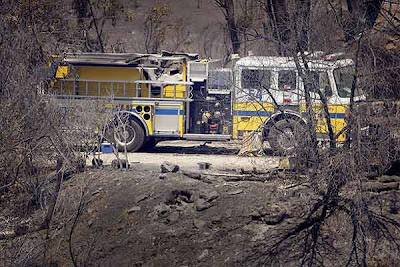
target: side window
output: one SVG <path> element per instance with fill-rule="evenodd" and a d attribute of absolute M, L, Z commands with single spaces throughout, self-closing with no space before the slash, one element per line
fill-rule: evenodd
<path fill-rule="evenodd" d="M 259 69 L 243 69 L 241 73 L 241 93 L 237 94 L 245 98 L 249 101 L 253 101 L 256 99 L 262 101 L 263 97 L 264 88 L 269 88 L 270 86 L 271 73 L 269 70 Z"/>
<path fill-rule="evenodd" d="M 264 87 L 269 88 L 270 84 L 270 71 L 266 70 L 254 69 L 243 69 L 242 72 L 241 78 L 241 82 L 242 88 L 246 89 L 255 88 L 259 88 Z"/>
<path fill-rule="evenodd" d="M 285 70 L 280 70 L 278 74 L 278 86 L 280 90 L 285 91 L 291 91 L 296 90 L 296 73 L 295 71 Z"/>
<path fill-rule="evenodd" d="M 339 97 L 344 98 L 349 98 L 351 94 L 351 89 L 353 84 L 354 74 L 354 67 L 352 66 L 348 66 L 346 67 L 338 68 L 334 70 L 334 76 Z M 355 89 L 355 96 L 363 95 L 362 94 L 362 92 L 358 86 Z"/>
<path fill-rule="evenodd" d="M 229 71 L 215 70 L 211 70 L 213 71 L 209 71 L 208 84 L 208 88 L 215 89 L 230 89 L 232 85 L 232 81 L 231 72 Z"/>
<path fill-rule="evenodd" d="M 328 97 L 332 96 L 332 90 L 330 86 L 328 74 L 325 72 L 323 72 L 311 71 L 311 76 L 313 87 L 311 92 L 316 94 L 319 92 L 315 89 L 318 88 L 324 93 L 326 97 Z"/>
<path fill-rule="evenodd" d="M 241 80 L 242 88 L 253 88 L 258 87 L 258 70 L 244 69 L 242 71 Z"/>

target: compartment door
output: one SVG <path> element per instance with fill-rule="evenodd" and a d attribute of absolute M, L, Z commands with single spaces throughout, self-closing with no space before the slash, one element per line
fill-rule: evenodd
<path fill-rule="evenodd" d="M 179 119 L 182 113 L 183 116 L 183 110 L 181 110 L 179 105 L 171 105 L 169 106 L 155 106 L 154 125 L 155 134 L 166 134 L 179 135 Z"/>

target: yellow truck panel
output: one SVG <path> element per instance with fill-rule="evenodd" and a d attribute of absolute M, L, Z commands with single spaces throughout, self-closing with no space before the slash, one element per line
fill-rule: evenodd
<path fill-rule="evenodd" d="M 68 66 L 59 66 L 57 69 L 55 78 L 59 79 L 63 79 L 63 78 L 67 77 L 68 73 Z"/>
<path fill-rule="evenodd" d="M 76 74 L 80 80 L 101 80 L 126 81 L 145 80 L 144 75 L 140 73 L 140 70 L 136 68 L 124 67 L 110 67 L 88 66 L 80 66 L 76 67 Z M 122 97 L 124 90 L 124 83 L 100 83 L 100 96 L 112 96 Z M 132 83 L 126 83 L 125 87 L 126 93 L 125 97 L 137 97 L 136 92 L 136 84 Z M 89 95 L 98 95 L 99 84 L 94 82 L 89 84 Z M 141 84 L 141 97 L 148 97 L 149 93 L 148 86 L 145 84 Z M 79 82 L 79 93 L 83 95 L 86 89 L 84 82 Z"/>
<path fill-rule="evenodd" d="M 245 102 L 241 103 L 233 103 L 233 127 L 232 132 L 233 138 L 238 138 L 243 132 L 248 131 L 252 131 L 259 130 L 263 124 L 270 116 L 274 111 L 274 107 L 272 103 L 263 102 L 262 104 L 257 102 Z"/>
<path fill-rule="evenodd" d="M 348 106 L 346 105 L 328 104 L 328 108 L 333 129 L 334 133 L 336 134 L 342 130 L 346 126 L 345 117 L 345 113 Z M 315 114 L 316 118 L 316 132 L 319 134 L 328 134 L 328 129 L 327 124 L 324 113 L 322 104 L 313 104 L 313 110 Z M 305 118 L 306 106 L 304 102 L 300 106 L 301 115 L 302 113 Z M 345 141 L 345 137 L 343 133 L 336 140 L 340 142 Z"/>

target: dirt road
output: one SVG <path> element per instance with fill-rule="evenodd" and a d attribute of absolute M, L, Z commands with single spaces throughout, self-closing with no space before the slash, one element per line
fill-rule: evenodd
<path fill-rule="evenodd" d="M 128 160 L 132 167 L 136 167 L 140 169 L 159 169 L 161 163 L 167 161 L 179 165 L 182 170 L 198 170 L 198 162 L 207 162 L 212 164 L 210 169 L 219 171 L 224 170 L 238 169 L 242 168 L 246 170 L 256 168 L 260 170 L 277 167 L 279 161 L 279 157 L 268 155 L 261 157 L 239 157 L 237 154 L 240 148 L 238 141 L 224 142 L 217 142 L 209 143 L 194 141 L 184 141 L 178 140 L 176 141 L 168 141 L 159 143 L 155 148 L 147 152 L 128 153 Z M 101 158 L 107 166 L 112 160 L 116 159 L 115 154 L 102 154 Z M 124 158 L 122 152 L 120 157 Z"/>

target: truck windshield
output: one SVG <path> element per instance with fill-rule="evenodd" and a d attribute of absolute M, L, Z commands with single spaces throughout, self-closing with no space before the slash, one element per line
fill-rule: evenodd
<path fill-rule="evenodd" d="M 354 67 L 352 66 L 346 66 L 348 67 L 343 67 L 335 69 L 334 71 L 334 75 L 337 89 L 339 97 L 345 98 L 349 98 L 351 95 L 351 90 L 354 77 Z M 355 96 L 359 96 L 360 94 L 358 87 L 356 87 L 355 94 Z"/>

